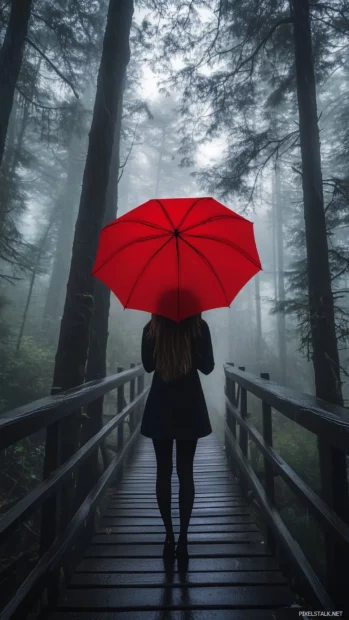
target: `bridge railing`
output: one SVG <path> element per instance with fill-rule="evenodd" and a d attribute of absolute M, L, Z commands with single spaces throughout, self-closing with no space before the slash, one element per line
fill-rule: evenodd
<path fill-rule="evenodd" d="M 140 429 L 143 403 L 150 387 L 144 388 L 144 370 L 142 366 L 131 364 L 132 368 L 99 380 L 92 381 L 76 388 L 47 397 L 4 414 L 0 418 L 0 450 L 4 450 L 18 441 L 46 428 L 46 436 L 43 480 L 4 514 L 0 520 L 0 544 L 4 542 L 20 525 L 41 508 L 40 547 L 40 559 L 0 614 L 0 620 L 26 617 L 32 607 L 44 600 L 48 606 L 54 604 L 59 594 L 62 568 L 66 559 L 71 559 L 73 545 L 82 533 L 91 526 L 95 510 L 111 483 L 120 473 L 123 464 L 134 448 Z M 116 415 L 97 430 L 79 449 L 63 462 L 61 455 L 62 426 L 69 420 L 81 420 L 81 411 L 114 389 L 118 390 Z M 96 475 L 98 449 L 110 433 L 117 428 L 117 452 L 100 476 Z M 62 502 L 62 492 L 68 486 L 73 493 L 73 503 L 71 507 Z M 130 381 L 130 403 L 125 405 L 124 385 Z M 123 430 L 125 421 L 128 421 L 130 430 L 125 442 Z M 69 515 L 65 526 L 62 530 L 62 515 L 67 511 Z M 83 465 L 80 476 L 74 478 L 74 473 Z M 73 513 L 68 512 L 73 507 Z"/>
<path fill-rule="evenodd" d="M 299 578 L 315 608 L 329 611 L 347 609 L 349 601 L 348 590 L 349 542 L 349 516 L 347 455 L 349 451 L 349 411 L 343 407 L 335 406 L 315 397 L 299 393 L 270 381 L 268 373 L 261 373 L 260 378 L 246 372 L 244 367 L 235 368 L 233 364 L 226 364 L 224 368 L 226 383 L 225 449 L 231 465 L 246 490 L 252 490 L 264 519 L 268 525 L 267 536 L 268 544 L 272 551 L 281 551 L 293 569 L 293 574 Z M 275 505 L 275 478 L 278 474 L 323 527 L 326 556 L 326 584 L 322 583 L 297 542 L 289 532 Z M 321 486 L 321 497 L 289 466 L 273 448 L 272 408 L 317 435 Z M 250 422 L 247 407 L 247 396 L 248 392 L 261 400 L 262 434 Z M 261 482 L 248 460 L 249 442 L 254 443 L 264 458 L 264 486 Z"/>

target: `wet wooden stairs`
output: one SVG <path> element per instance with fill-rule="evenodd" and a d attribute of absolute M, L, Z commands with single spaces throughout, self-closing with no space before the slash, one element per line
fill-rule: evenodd
<path fill-rule="evenodd" d="M 68 588 L 63 595 L 55 612 L 51 613 L 50 620 L 276 620 L 298 617 L 298 610 L 290 608 L 295 598 L 269 549 L 242 494 L 238 484 L 228 467 L 223 449 L 213 434 L 199 440 L 194 463 L 196 496 L 188 535 L 189 563 L 186 571 L 179 570 L 176 559 L 171 566 L 164 563 L 162 553 L 165 532 L 155 496 L 156 462 L 151 440 L 140 436 L 138 447 L 119 484 L 102 519 L 100 531 L 96 533 Z M 172 513 L 176 538 L 179 530 L 178 485 L 175 463 L 175 441 L 173 454 L 174 464 L 172 483 Z"/>

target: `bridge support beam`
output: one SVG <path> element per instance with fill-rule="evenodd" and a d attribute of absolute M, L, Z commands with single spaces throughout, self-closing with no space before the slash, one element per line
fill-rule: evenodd
<path fill-rule="evenodd" d="M 271 406 L 264 401 L 262 401 L 263 431 L 263 437 L 265 442 L 271 447 L 273 446 L 272 425 L 272 419 Z M 265 488 L 266 494 L 271 504 L 274 506 L 275 502 L 274 471 L 273 467 L 269 460 L 265 457 L 264 458 Z M 272 529 L 269 525 L 267 528 L 267 542 L 270 549 L 274 554 L 276 549 L 275 540 Z M 268 380 L 270 379 L 269 373 L 260 373 L 261 378 Z"/>
<path fill-rule="evenodd" d="M 247 430 L 240 425 L 239 436 L 239 445 L 242 453 L 248 460 L 248 434 Z M 242 387 L 241 386 L 240 407 L 240 414 L 243 420 L 247 420 L 247 392 L 246 388 Z M 241 483 L 244 492 L 247 494 L 248 488 L 245 483 L 245 482 L 242 478 Z M 241 366 L 238 370 L 245 371 L 245 367 Z"/>
<path fill-rule="evenodd" d="M 349 512 L 348 489 L 347 467 L 346 454 L 333 446 L 324 438 L 318 438 L 318 444 L 321 484 L 321 492 L 324 500 L 337 514 L 349 526 Z M 326 586 L 329 593 L 340 609 L 347 609 L 348 603 L 348 581 L 345 576 L 348 572 L 348 551 L 342 541 L 338 540 L 333 533 L 328 530 L 324 533 L 326 560 Z"/>

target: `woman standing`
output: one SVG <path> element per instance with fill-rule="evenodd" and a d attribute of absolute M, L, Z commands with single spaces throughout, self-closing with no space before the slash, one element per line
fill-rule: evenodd
<path fill-rule="evenodd" d="M 209 327 L 199 314 L 186 318 L 178 323 L 157 314 L 152 314 L 151 321 L 144 327 L 142 342 L 142 362 L 146 372 L 155 371 L 143 415 L 141 430 L 141 434 L 153 440 L 157 463 L 156 495 L 159 508 L 166 530 L 166 537 L 163 553 L 165 559 L 176 555 L 179 560 L 188 558 L 187 543 L 187 533 L 195 496 L 193 469 L 194 457 L 198 439 L 213 433 L 199 376 L 198 370 L 207 375 L 215 368 Z M 179 498 L 180 532 L 176 550 L 171 515 L 171 479 L 173 467 L 172 457 L 174 440 L 176 440 L 176 465 L 179 482 Z"/>

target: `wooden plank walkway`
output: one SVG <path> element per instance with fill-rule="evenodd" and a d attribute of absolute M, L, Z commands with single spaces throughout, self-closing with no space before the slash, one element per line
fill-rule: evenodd
<path fill-rule="evenodd" d="M 176 559 L 171 566 L 165 566 L 162 554 L 165 531 L 158 509 L 155 492 L 156 462 L 151 440 L 141 436 L 137 450 L 114 494 L 102 521 L 101 531 L 96 534 L 55 612 L 49 616 L 51 620 L 199 620 L 278 620 L 298 617 L 298 610 L 289 608 L 295 599 L 268 548 L 227 465 L 224 453 L 214 434 L 199 440 L 194 463 L 196 495 L 188 536 L 189 564 L 186 571 L 179 571 Z M 172 492 L 172 511 L 176 540 L 179 532 L 178 481 L 175 464 L 175 445 L 174 441 Z"/>

